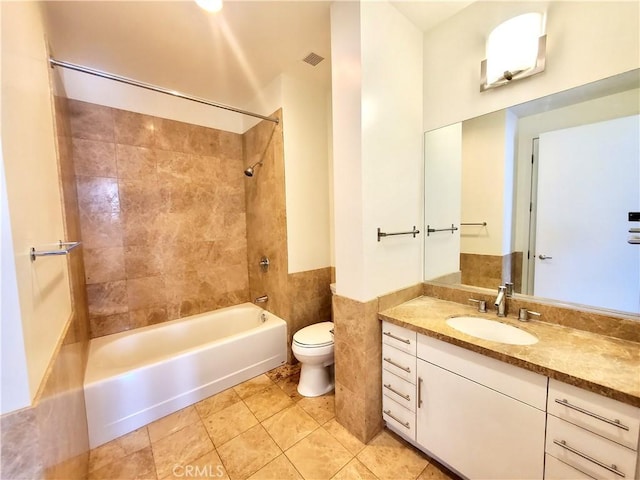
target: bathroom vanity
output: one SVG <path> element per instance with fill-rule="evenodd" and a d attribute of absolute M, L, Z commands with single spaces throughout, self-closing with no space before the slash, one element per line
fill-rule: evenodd
<path fill-rule="evenodd" d="M 638 448 L 640 417 L 640 344 L 542 322 L 521 323 L 511 317 L 499 320 L 537 336 L 538 342 L 532 345 L 513 345 L 480 339 L 460 332 L 445 323 L 448 318 L 463 315 L 495 320 L 495 314 L 481 314 L 464 305 L 423 296 L 382 312 L 383 415 L 388 427 L 465 478 L 540 479 L 633 479 L 639 477 Z"/>

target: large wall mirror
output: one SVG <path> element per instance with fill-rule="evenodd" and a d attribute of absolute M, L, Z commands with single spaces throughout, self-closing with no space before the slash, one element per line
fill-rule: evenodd
<path fill-rule="evenodd" d="M 512 282 L 516 293 L 626 313 L 640 314 L 640 245 L 635 243 L 640 222 L 629 221 L 629 212 L 640 212 L 640 69 L 425 133 L 425 280 L 495 289 L 506 282 Z"/>

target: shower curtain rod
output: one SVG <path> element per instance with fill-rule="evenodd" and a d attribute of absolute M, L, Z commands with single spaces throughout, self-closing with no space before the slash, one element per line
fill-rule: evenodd
<path fill-rule="evenodd" d="M 107 79 L 161 93 L 187 100 L 237 113 L 254 117 L 273 122 L 279 124 L 279 119 L 236 108 L 234 107 L 178 92 L 135 80 L 88 67 L 49 58 L 49 62 L 52 67 L 57 66 Z"/>

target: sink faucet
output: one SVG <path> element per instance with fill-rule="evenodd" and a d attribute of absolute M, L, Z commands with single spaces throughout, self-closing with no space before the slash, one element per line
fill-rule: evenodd
<path fill-rule="evenodd" d="M 497 308 L 497 313 L 498 317 L 506 317 L 506 301 L 505 297 L 506 293 L 506 287 L 503 285 L 498 288 L 498 294 L 496 299 L 494 303 Z"/>

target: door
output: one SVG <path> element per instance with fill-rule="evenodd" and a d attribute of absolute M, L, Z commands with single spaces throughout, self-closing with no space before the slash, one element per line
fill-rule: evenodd
<path fill-rule="evenodd" d="M 629 225 L 627 215 L 629 211 L 640 209 L 640 116 L 637 115 L 541 134 L 539 142 L 538 193 L 536 236 L 535 263 L 534 295 L 603 308 L 636 313 L 640 311 L 640 248 L 627 243 Z"/>

